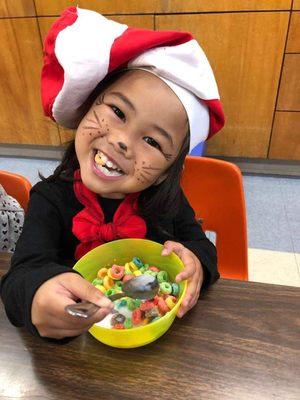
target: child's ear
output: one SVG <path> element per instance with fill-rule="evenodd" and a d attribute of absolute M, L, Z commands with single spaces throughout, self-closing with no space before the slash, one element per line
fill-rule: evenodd
<path fill-rule="evenodd" d="M 168 174 L 164 174 L 160 176 L 159 176 L 155 182 L 152 184 L 156 186 L 163 182 L 166 178 L 167 178 Z"/>

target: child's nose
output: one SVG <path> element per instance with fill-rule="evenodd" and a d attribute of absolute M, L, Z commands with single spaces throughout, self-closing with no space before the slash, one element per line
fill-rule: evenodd
<path fill-rule="evenodd" d="M 123 149 L 126 153 L 127 149 L 127 145 L 126 144 L 122 142 L 118 142 L 118 144 L 122 151 Z"/>
<path fill-rule="evenodd" d="M 114 146 L 115 151 L 120 152 L 118 153 L 123 153 L 126 158 L 130 158 L 132 155 L 132 146 L 130 136 L 131 135 L 127 132 L 122 132 L 114 130 L 113 132 L 112 129 L 108 135 L 108 142 Z"/>

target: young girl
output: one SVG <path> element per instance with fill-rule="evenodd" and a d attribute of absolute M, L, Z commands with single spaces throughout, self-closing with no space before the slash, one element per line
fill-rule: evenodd
<path fill-rule="evenodd" d="M 24 326 L 33 334 L 56 339 L 80 335 L 110 312 L 113 304 L 71 268 L 75 261 L 97 245 L 121 238 L 147 238 L 164 244 L 163 256 L 175 251 L 186 267 L 176 278 L 177 282 L 188 279 L 188 289 L 178 314 L 179 318 L 196 304 L 200 291 L 218 279 L 215 247 L 206 237 L 180 187 L 180 181 L 184 160 L 189 150 L 219 130 L 225 122 L 214 77 L 207 59 L 196 41 L 188 33 L 174 32 L 160 32 L 136 29 L 108 20 L 96 12 L 70 7 L 52 27 L 45 42 L 45 62 L 42 75 L 42 94 L 45 113 L 63 126 L 77 128 L 75 140 L 70 143 L 60 164 L 52 176 L 40 182 L 33 187 L 25 223 L 13 257 L 10 270 L 1 281 L 1 295 L 10 321 L 17 326 Z M 86 320 L 66 314 L 65 307 L 80 299 L 92 302 L 100 306 L 99 312 Z"/>

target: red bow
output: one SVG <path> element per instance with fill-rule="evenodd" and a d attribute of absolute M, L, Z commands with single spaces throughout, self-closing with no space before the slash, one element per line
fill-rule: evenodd
<path fill-rule="evenodd" d="M 73 218 L 72 232 L 81 242 L 77 247 L 75 253 L 75 258 L 78 259 L 94 248 L 104 243 L 123 238 L 145 238 L 147 229 L 145 221 L 137 214 L 137 201 L 139 193 L 135 193 L 127 195 L 118 208 L 114 215 L 112 222 L 105 224 L 104 215 L 100 204 L 97 199 L 97 195 L 88 189 L 83 183 L 81 179 L 80 170 L 74 172 L 74 182 L 73 186 L 76 197 L 80 203 L 86 207 Z"/>

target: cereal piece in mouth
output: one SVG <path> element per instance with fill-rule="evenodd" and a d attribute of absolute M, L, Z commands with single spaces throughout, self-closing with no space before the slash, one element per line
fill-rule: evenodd
<path fill-rule="evenodd" d="M 97 166 L 101 166 L 111 172 L 116 172 L 120 174 L 124 174 L 124 172 L 115 164 L 103 153 L 99 150 L 95 150 L 95 155 L 94 159 Z"/>

